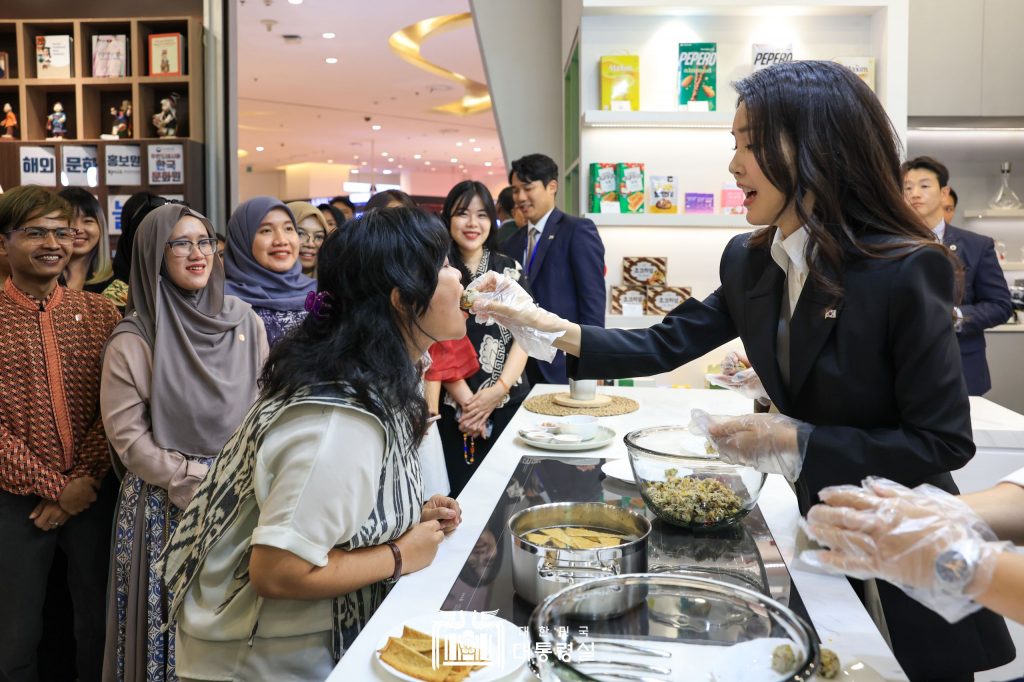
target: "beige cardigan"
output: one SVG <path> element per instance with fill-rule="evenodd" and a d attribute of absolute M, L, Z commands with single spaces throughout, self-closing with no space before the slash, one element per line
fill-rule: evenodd
<path fill-rule="evenodd" d="M 172 503 L 183 509 L 187 506 L 199 484 L 207 473 L 207 466 L 176 451 L 162 448 L 153 440 L 149 409 L 152 384 L 152 354 L 149 346 L 142 337 L 133 333 L 120 333 L 109 342 L 103 363 L 100 397 L 102 418 L 108 440 L 126 468 L 149 484 L 166 489 Z M 269 351 L 265 330 L 260 323 L 258 338 L 261 362 L 265 361 Z"/>

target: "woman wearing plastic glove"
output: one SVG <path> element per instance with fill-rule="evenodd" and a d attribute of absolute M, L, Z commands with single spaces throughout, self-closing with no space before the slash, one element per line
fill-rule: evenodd
<path fill-rule="evenodd" d="M 492 316 L 504 325 L 562 334 L 553 343 L 568 353 L 568 375 L 580 379 L 643 376 L 669 371 L 739 337 L 766 392 L 780 413 L 709 418 L 709 436 L 723 458 L 794 477 L 800 511 L 807 512 L 825 486 L 858 483 L 870 475 L 883 476 L 912 487 L 926 482 L 955 493 L 950 471 L 963 466 L 974 455 L 969 406 L 953 324 L 955 277 L 953 257 L 901 198 L 899 140 L 875 94 L 846 69 L 831 62 L 797 61 L 760 70 L 735 84 L 740 97 L 732 128 L 736 150 L 728 169 L 746 194 L 747 222 L 766 228 L 731 239 L 720 261 L 721 286 L 703 301 L 690 298 L 650 329 L 614 330 L 572 324 L 533 306 L 503 306 L 480 296 L 472 311 Z M 1012 661 L 1014 652 L 1003 620 L 985 611 L 951 625 L 891 585 L 879 582 L 878 591 L 895 654 L 911 680 L 972 679 L 973 672 Z"/>
<path fill-rule="evenodd" d="M 1015 474 L 1020 483 L 1004 482 L 988 490 L 958 498 L 927 484 L 913 490 L 884 479 L 867 479 L 862 486 L 839 486 L 827 488 L 820 493 L 823 502 L 808 512 L 806 530 L 811 537 L 831 549 L 805 552 L 800 558 L 811 564 L 859 578 L 880 577 L 904 589 L 909 595 L 953 622 L 983 606 L 1024 623 L 1024 556 L 1008 550 L 1008 543 L 996 541 L 996 537 L 1020 542 L 1024 537 L 1024 469 Z"/>

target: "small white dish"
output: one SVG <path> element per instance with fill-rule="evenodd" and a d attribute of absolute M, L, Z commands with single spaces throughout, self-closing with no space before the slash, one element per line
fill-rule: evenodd
<path fill-rule="evenodd" d="M 628 458 L 620 458 L 607 461 L 601 468 L 605 475 L 611 478 L 630 484 L 634 484 L 635 480 L 632 469 Z"/>
<path fill-rule="evenodd" d="M 585 415 L 572 415 L 564 418 L 560 424 L 559 433 L 564 434 L 574 434 L 578 435 L 584 440 L 592 439 L 596 435 L 598 427 L 598 418 L 593 416 Z"/>
<path fill-rule="evenodd" d="M 562 433 L 551 436 L 551 441 L 563 444 L 576 444 L 581 443 L 585 440 L 583 436 L 575 433 Z"/>
<path fill-rule="evenodd" d="M 594 450 L 608 446 L 615 441 L 616 435 L 614 430 L 602 425 L 598 429 L 597 435 L 591 440 L 569 443 L 555 441 L 554 437 L 544 440 L 526 438 L 524 432 L 518 432 L 522 442 L 530 446 L 540 449 L 556 451 L 585 451 Z"/>
<path fill-rule="evenodd" d="M 553 434 L 546 431 L 521 431 L 519 435 L 528 440 L 533 440 L 546 442 L 551 441 L 554 436 Z"/>

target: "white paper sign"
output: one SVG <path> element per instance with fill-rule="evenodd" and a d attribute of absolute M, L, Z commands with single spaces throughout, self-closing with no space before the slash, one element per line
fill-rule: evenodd
<path fill-rule="evenodd" d="M 108 195 L 108 220 L 107 218 L 108 232 L 111 235 L 120 235 L 122 231 L 121 218 L 122 220 L 122 210 L 125 203 L 130 197 L 130 195 L 118 194 Z"/>
<path fill-rule="evenodd" d="M 57 183 L 56 173 L 55 152 L 55 147 L 24 146 L 20 148 L 20 161 L 21 171 L 20 184 L 24 185 L 33 184 L 49 187 L 55 187 Z"/>
<path fill-rule="evenodd" d="M 141 149 L 139 145 L 132 145 L 110 144 L 105 147 L 105 169 L 106 185 L 111 186 L 137 186 L 142 184 L 141 169 Z"/>
<path fill-rule="evenodd" d="M 98 186 L 97 146 L 62 145 L 62 154 L 61 181 L 64 186 L 89 187 Z"/>
<path fill-rule="evenodd" d="M 148 150 L 148 167 L 149 185 L 161 185 L 184 184 L 185 180 L 184 174 L 183 145 L 179 144 L 170 144 L 166 145 L 149 145 Z"/>

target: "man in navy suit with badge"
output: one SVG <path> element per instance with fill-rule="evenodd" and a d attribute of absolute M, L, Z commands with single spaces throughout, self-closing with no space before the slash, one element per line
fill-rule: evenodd
<path fill-rule="evenodd" d="M 593 221 L 567 215 L 554 206 L 558 185 L 558 166 L 552 159 L 542 154 L 529 154 L 513 162 L 509 178 L 515 204 L 527 221 L 526 227 L 515 232 L 502 246 L 503 252 L 521 263 L 529 289 L 540 306 L 568 320 L 586 325 L 604 326 L 605 291 L 604 270 L 604 245 Z M 565 384 L 567 379 L 564 351 L 559 351 L 551 363 L 529 360 L 526 371 L 531 382 Z"/>
<path fill-rule="evenodd" d="M 964 269 L 964 285 L 962 302 L 954 311 L 964 375 L 969 395 L 982 395 L 991 388 L 991 380 L 985 354 L 984 330 L 1005 323 L 1013 313 L 1009 290 L 995 251 L 993 239 L 948 224 L 944 216 L 943 202 L 950 193 L 948 168 L 932 157 L 921 156 L 903 163 L 904 196 L 940 241 L 956 254 Z"/>

